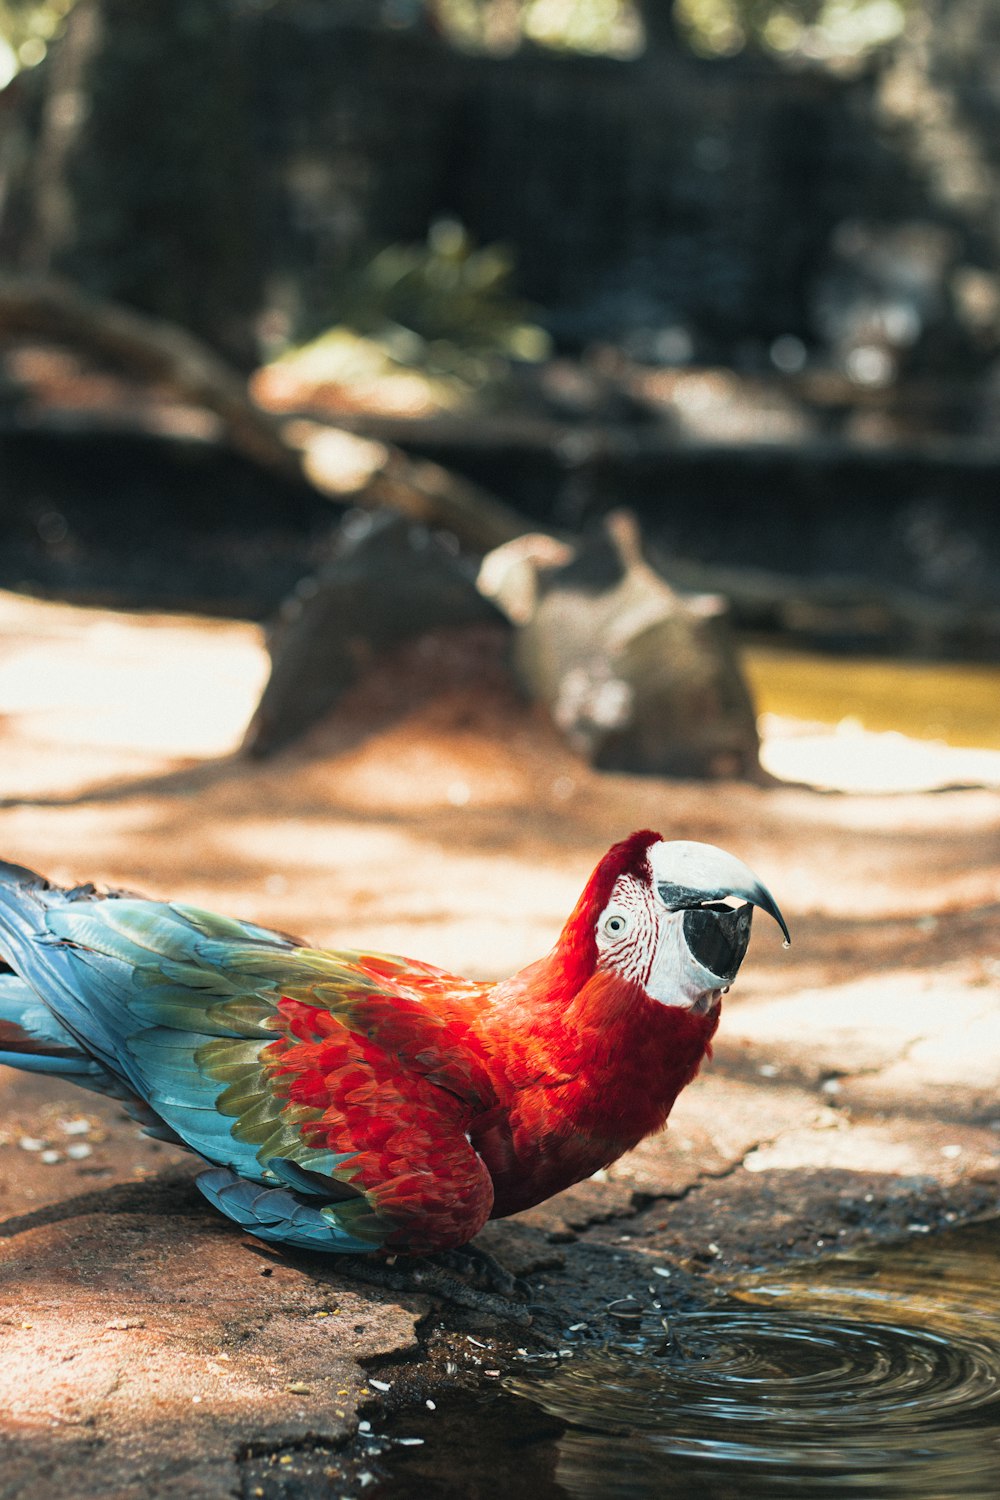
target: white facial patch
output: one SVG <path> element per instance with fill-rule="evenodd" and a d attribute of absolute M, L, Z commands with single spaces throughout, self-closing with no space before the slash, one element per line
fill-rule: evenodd
<path fill-rule="evenodd" d="M 677 1005 L 687 1009 L 706 1010 L 711 999 L 719 997 L 720 979 L 704 967 L 690 951 L 683 930 L 684 911 L 674 913 L 665 912 L 665 920 L 646 986 L 647 992 L 651 997 L 665 1004 Z"/>
<path fill-rule="evenodd" d="M 684 911 L 670 912 L 645 883 L 632 876 L 622 876 L 615 883 L 609 901 L 597 921 L 595 936 L 598 953 L 598 970 L 611 970 L 623 978 L 641 985 L 649 997 L 663 1004 L 689 1009 L 704 1009 L 706 997 L 714 993 L 719 982 L 691 954 L 683 934 Z"/>
<path fill-rule="evenodd" d="M 608 904 L 598 919 L 595 934 L 598 953 L 598 968 L 613 970 L 623 978 L 645 985 L 656 949 L 658 934 L 658 915 L 648 888 L 634 876 L 621 876 L 615 883 Z"/>

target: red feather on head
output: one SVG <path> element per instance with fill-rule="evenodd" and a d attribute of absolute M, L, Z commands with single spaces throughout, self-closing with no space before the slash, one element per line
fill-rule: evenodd
<path fill-rule="evenodd" d="M 564 927 L 556 946 L 564 986 L 569 993 L 575 993 L 594 973 L 597 961 L 597 950 L 595 933 L 597 918 L 608 902 L 616 882 L 624 875 L 631 875 L 648 883 L 652 877 L 648 856 L 650 846 L 661 841 L 660 833 L 647 829 L 638 831 L 612 846 L 597 865 Z"/>

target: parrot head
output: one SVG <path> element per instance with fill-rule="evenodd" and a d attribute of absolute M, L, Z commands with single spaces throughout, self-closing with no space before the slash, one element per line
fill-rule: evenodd
<path fill-rule="evenodd" d="M 787 944 L 790 940 L 787 926 L 770 892 L 740 859 L 712 845 L 689 841 L 667 841 L 646 829 L 613 846 L 598 865 L 564 931 L 584 967 L 592 973 L 607 972 L 639 985 L 651 1000 L 702 1015 L 711 1010 L 734 979 L 748 948 L 754 906 L 768 913 L 780 926 Z"/>

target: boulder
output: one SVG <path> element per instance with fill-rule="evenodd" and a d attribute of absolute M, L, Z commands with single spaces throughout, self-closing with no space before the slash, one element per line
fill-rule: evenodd
<path fill-rule="evenodd" d="M 332 557 L 318 572 L 302 581 L 284 605 L 270 636 L 271 674 L 244 738 L 243 752 L 254 757 L 265 757 L 293 741 L 327 713 L 368 665 L 391 646 L 438 628 L 498 620 L 497 610 L 477 591 L 474 570 L 446 538 L 388 512 L 352 514 L 338 532 Z"/>
<path fill-rule="evenodd" d="M 599 769 L 659 775 L 701 777 L 757 776 L 759 746 L 753 702 L 738 659 L 724 598 L 713 594 L 683 595 L 674 590 L 644 559 L 636 521 L 624 511 L 609 515 L 602 530 L 574 547 L 543 534 L 518 538 L 486 557 L 479 584 L 515 624 L 514 666 L 527 693 L 544 703 L 573 746 Z"/>

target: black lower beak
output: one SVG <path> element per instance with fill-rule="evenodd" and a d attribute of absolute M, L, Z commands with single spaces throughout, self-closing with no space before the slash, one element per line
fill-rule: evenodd
<path fill-rule="evenodd" d="M 687 909 L 684 914 L 683 927 L 686 943 L 693 957 L 722 985 L 730 983 L 736 976 L 749 945 L 753 908 L 749 902 L 736 909 L 706 906 Z"/>

